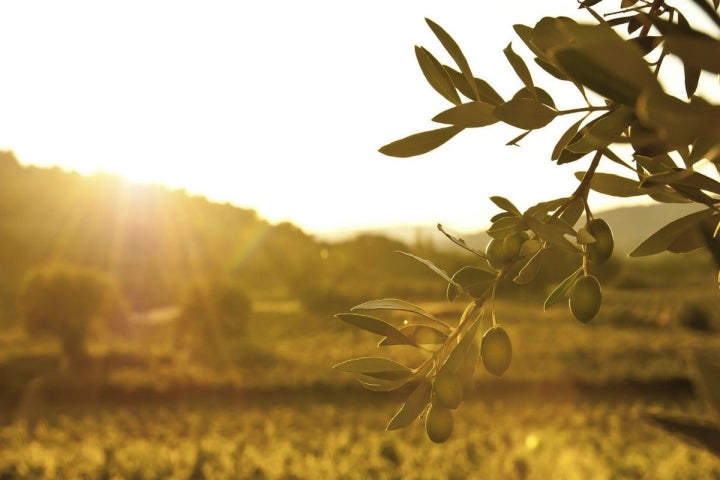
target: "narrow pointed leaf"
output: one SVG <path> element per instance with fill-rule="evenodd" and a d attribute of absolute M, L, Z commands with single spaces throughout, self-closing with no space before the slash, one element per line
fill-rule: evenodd
<path fill-rule="evenodd" d="M 597 122 L 587 129 L 578 141 L 569 144 L 565 147 L 571 151 L 577 153 L 586 153 L 603 148 L 619 140 L 621 136 L 629 127 L 634 118 L 634 109 L 626 107 L 621 107 L 599 118 Z"/>
<path fill-rule="evenodd" d="M 387 380 L 364 375 L 360 374 L 358 377 L 358 382 L 366 389 L 379 392 L 384 392 L 396 390 L 406 385 L 411 381 L 413 377 L 404 378 L 399 380 Z"/>
<path fill-rule="evenodd" d="M 501 196 L 491 196 L 490 199 L 492 202 L 500 208 L 517 216 L 521 216 L 522 214 L 518 208 L 509 200 Z"/>
<path fill-rule="evenodd" d="M 513 138 L 507 142 L 506 141 L 506 146 L 519 146 L 519 142 L 532 132 L 532 130 L 528 130 L 524 132 Z"/>
<path fill-rule="evenodd" d="M 517 285 L 524 285 L 528 284 L 534 280 L 539 272 L 542 265 L 542 259 L 544 250 L 538 250 L 520 270 L 513 280 Z"/>
<path fill-rule="evenodd" d="M 351 311 L 360 310 L 387 310 L 411 312 L 433 320 L 437 320 L 437 318 L 417 305 L 403 300 L 392 298 L 384 298 L 386 299 L 373 300 L 362 303 L 351 308 Z"/>
<path fill-rule="evenodd" d="M 456 284 L 448 275 L 445 271 L 439 268 L 429 261 L 416 256 L 412 254 L 406 252 L 398 251 L 398 253 L 408 256 L 425 265 L 442 278 L 449 283 L 454 284 L 459 287 L 462 287 Z"/>
<path fill-rule="evenodd" d="M 649 193 L 649 189 L 641 188 L 640 182 L 613 174 L 597 172 L 593 175 L 590 185 L 590 189 L 603 194 L 618 197 L 629 197 L 645 195 Z M 576 172 L 575 175 L 581 181 L 586 172 Z"/>
<path fill-rule="evenodd" d="M 720 73 L 720 41 L 706 35 L 696 32 L 692 35 L 682 34 L 673 34 L 665 36 L 665 50 L 681 58 L 684 64 L 714 73 Z"/>
<path fill-rule="evenodd" d="M 503 51 L 507 59 L 518 77 L 530 92 L 534 92 L 534 84 L 530 73 L 523 59 L 513 51 L 511 42 Z"/>
<path fill-rule="evenodd" d="M 573 124 L 565 131 L 556 144 L 551 154 L 551 160 L 557 160 L 560 156 L 563 150 L 568 144 L 575 136 L 578 132 L 581 125 L 587 116 L 585 116 Z"/>
<path fill-rule="evenodd" d="M 414 373 L 412 369 L 391 359 L 383 357 L 362 357 L 344 361 L 333 366 L 334 369 L 350 373 L 356 373 L 387 380 L 398 380 L 412 377 Z"/>
<path fill-rule="evenodd" d="M 408 325 L 400 328 L 400 331 L 416 345 L 443 345 L 447 338 L 447 334 L 434 327 L 428 325 L 416 324 Z M 395 340 L 389 338 L 385 338 L 378 344 L 380 346 L 399 345 Z"/>
<path fill-rule="evenodd" d="M 584 205 L 582 199 L 577 198 L 570 202 L 560 215 L 559 218 L 572 227 L 576 224 L 582 215 L 584 211 Z"/>
<path fill-rule="evenodd" d="M 653 175 L 648 177 L 644 180 L 642 185 L 649 187 L 655 185 L 659 185 L 684 186 L 714 193 L 720 194 L 720 183 L 709 177 L 698 172 L 686 169 L 677 169 L 672 171 Z"/>
<path fill-rule="evenodd" d="M 532 216 L 526 214 L 525 219 L 529 227 L 539 236 L 551 244 L 563 249 L 576 253 L 579 252 L 578 248 L 564 236 L 564 230 L 556 225 L 549 223 L 545 223 L 538 220 Z"/>
<path fill-rule="evenodd" d="M 474 99 L 480 99 L 477 93 L 474 77 L 467 61 L 462 51 L 453 38 L 441 27 L 430 19 L 426 18 L 426 22 L 443 46 L 453 59 L 468 83 L 469 83 L 471 88 L 475 93 Z"/>
<path fill-rule="evenodd" d="M 430 400 L 431 385 L 429 379 L 425 378 L 421 380 L 402 406 L 390 421 L 386 427 L 387 431 L 403 428 L 415 421 L 425 408 Z"/>
<path fill-rule="evenodd" d="M 542 103 L 550 107 L 555 108 L 555 103 L 551 95 L 545 90 L 539 87 L 534 87 L 532 91 L 526 87 L 524 87 L 517 91 L 513 98 L 525 98 L 533 100 L 537 100 Z"/>
<path fill-rule="evenodd" d="M 541 202 L 527 209 L 524 215 L 529 215 L 534 216 L 538 218 L 542 218 L 550 212 L 552 212 L 556 210 L 570 201 L 570 197 L 563 197 L 547 201 Z"/>
<path fill-rule="evenodd" d="M 574 284 L 575 280 L 582 274 L 582 268 L 579 268 L 560 283 L 550 294 L 545 301 L 543 306 L 544 310 L 546 310 L 553 305 L 566 296 Z"/>
<path fill-rule="evenodd" d="M 500 120 L 510 125 L 527 130 L 542 128 L 551 122 L 557 115 L 557 111 L 536 100 L 524 98 L 516 98 L 494 108 L 494 115 Z"/>
<path fill-rule="evenodd" d="M 375 317 L 352 313 L 341 313 L 334 315 L 339 319 L 344 321 L 358 328 L 380 335 L 391 338 L 399 344 L 405 344 L 410 345 L 413 343 L 403 335 L 397 328 L 381 319 Z"/>
<path fill-rule="evenodd" d="M 509 216 L 500 219 L 493 223 L 486 233 L 493 238 L 502 239 L 512 234 L 527 229 L 522 217 L 513 216 Z"/>
<path fill-rule="evenodd" d="M 430 85 L 447 100 L 456 105 L 460 105 L 461 101 L 456 89 L 450 77 L 441 64 L 430 52 L 423 48 L 416 46 L 415 51 L 416 57 L 421 68 L 423 74 Z"/>
<path fill-rule="evenodd" d="M 460 285 L 471 297 L 478 298 L 487 293 L 487 290 L 495 280 L 497 275 L 496 273 L 479 267 L 471 266 L 466 266 L 457 271 L 452 278 L 456 284 Z M 457 291 L 455 285 L 449 283 L 448 288 L 448 300 L 452 301 Z"/>
<path fill-rule="evenodd" d="M 389 156 L 405 158 L 420 155 L 431 151 L 445 143 L 464 129 L 462 127 L 452 126 L 442 128 L 418 133 L 393 142 L 380 148 L 379 152 Z"/>
<path fill-rule="evenodd" d="M 666 225 L 656 232 L 643 242 L 634 250 L 628 255 L 632 257 L 637 257 L 651 255 L 665 251 L 680 234 L 691 228 L 712 214 L 714 210 L 706 209 L 682 217 Z"/>
<path fill-rule="evenodd" d="M 484 259 L 488 259 L 485 253 L 475 249 L 469 246 L 464 239 L 455 237 L 446 232 L 441 224 L 437 224 L 437 229 L 441 232 L 451 241 L 457 245 L 471 253 L 472 253 Z"/>
<path fill-rule="evenodd" d="M 470 128 L 487 126 L 498 122 L 498 120 L 493 114 L 495 107 L 487 103 L 481 102 L 468 102 L 451 108 L 442 112 L 435 116 L 432 120 L 439 123 L 449 124 L 465 128 Z"/>
<path fill-rule="evenodd" d="M 498 105 L 504 103 L 504 99 L 497 93 L 493 87 L 484 80 L 475 77 L 475 91 L 470 85 L 464 75 L 460 72 L 447 65 L 443 65 L 453 82 L 455 86 L 464 96 L 473 101 L 477 100 L 494 105 Z"/>

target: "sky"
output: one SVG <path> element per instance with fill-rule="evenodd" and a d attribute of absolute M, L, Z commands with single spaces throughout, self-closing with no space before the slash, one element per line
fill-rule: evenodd
<path fill-rule="evenodd" d="M 301 1 L 126 1 L 121 2 L 33 1 L 0 3 L 0 64 L 0 148 L 13 150 L 22 164 L 60 167 L 85 174 L 100 172 L 117 173 L 138 181 L 161 184 L 255 210 L 270 222 L 291 221 L 312 233 L 366 227 L 442 223 L 453 230 L 478 230 L 498 211 L 487 198 L 502 194 L 524 209 L 538 202 L 568 195 L 575 187 L 574 172 L 586 168 L 588 159 L 559 168 L 549 158 L 555 140 L 576 118 L 563 118 L 527 137 L 518 148 L 504 145 L 521 131 L 504 125 L 468 130 L 430 154 L 406 160 L 378 154 L 378 147 L 409 134 L 438 127 L 429 120 L 450 105 L 425 82 L 415 59 L 414 45 L 423 45 L 444 62 L 451 62 L 423 19 L 427 16 L 445 28 L 463 48 L 475 75 L 489 81 L 506 99 L 522 86 L 501 51 L 509 42 L 532 65 L 532 57 L 511 29 L 514 22 L 532 25 L 543 16 L 565 15 L 587 19 L 572 0 L 557 1 L 517 0 L 504 2 L 396 0 L 391 2 L 310 0 Z M 579 95 L 530 65 L 537 85 L 549 89 L 562 109 L 582 105 Z M 596 209 L 608 208 L 615 199 L 594 195 L 591 200 Z"/>

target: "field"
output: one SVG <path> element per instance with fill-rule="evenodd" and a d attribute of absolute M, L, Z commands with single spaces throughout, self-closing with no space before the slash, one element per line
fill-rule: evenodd
<path fill-rule="evenodd" d="M 607 292 L 603 314 L 586 327 L 573 320 L 563 305 L 542 313 L 542 305 L 500 301 L 495 310 L 513 339 L 513 364 L 501 381 L 478 370 L 476 393 L 457 411 L 454 436 L 446 445 L 429 443 L 419 422 L 402 431 L 384 432 L 384 426 L 402 401 L 398 396 L 361 390 L 352 376 L 330 369 L 333 364 L 350 357 L 374 353 L 377 337 L 353 329 L 328 315 L 305 315 L 293 303 L 259 303 L 245 338 L 212 369 L 173 353 L 168 341 L 170 324 L 159 315 L 156 321 L 138 324 L 133 346 L 117 344 L 112 348 L 146 359 L 76 379 L 57 372 L 34 396 L 29 383 L 17 404 L 6 403 L 5 421 L 0 427 L 0 478 L 262 478 L 275 479 L 304 478 L 655 479 L 720 478 L 720 460 L 701 449 L 689 445 L 648 424 L 641 415 L 653 409 L 702 413 L 705 407 L 693 394 L 686 353 L 698 348 L 720 351 L 720 300 L 715 289 L 704 292 L 662 291 Z M 31 343 L 15 332 L 3 338 L 3 365 L 20 364 L 24 358 L 52 358 L 54 345 Z M 709 321 L 702 332 L 677 322 L 687 301 L 708 310 Z M 462 303 L 424 305 L 451 321 L 463 307 Z M 77 385 L 74 395 L 52 396 L 52 386 L 71 384 Z M 385 352 L 410 362 L 417 360 L 410 351 Z M 22 382 L 5 369 L 3 385 Z"/>

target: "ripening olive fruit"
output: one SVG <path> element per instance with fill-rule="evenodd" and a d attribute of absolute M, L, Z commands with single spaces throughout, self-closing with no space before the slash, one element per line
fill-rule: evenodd
<path fill-rule="evenodd" d="M 528 238 L 529 240 L 529 235 L 525 232 L 518 232 L 506 237 L 503 241 L 503 248 L 506 262 L 509 263 L 517 259 L 519 255 L 522 245 Z"/>
<path fill-rule="evenodd" d="M 607 223 L 601 219 L 593 219 L 587 224 L 586 229 L 596 240 L 595 242 L 587 245 L 588 260 L 592 263 L 599 265 L 604 263 L 611 257 L 614 247 L 614 241 L 611 229 Z"/>
<path fill-rule="evenodd" d="M 503 240 L 492 238 L 486 247 L 486 255 L 487 255 L 489 264 L 494 268 L 499 269 L 503 266 L 504 262 L 504 255 Z"/>
<path fill-rule="evenodd" d="M 432 386 L 432 394 L 433 402 L 450 409 L 456 409 L 462 401 L 463 397 L 463 389 L 461 381 L 457 376 L 450 373 L 443 372 L 437 375 L 434 380 Z"/>
<path fill-rule="evenodd" d="M 602 300 L 602 295 L 600 285 L 597 279 L 591 275 L 587 275 L 577 279 L 570 294 L 569 301 L 569 306 L 572 313 L 579 321 L 586 323 L 593 319 L 598 312 L 600 308 Z"/>
<path fill-rule="evenodd" d="M 490 373 L 499 377 L 502 376 L 509 366 L 512 358 L 512 349 L 510 339 L 507 333 L 502 327 L 496 326 L 487 330 L 483 336 L 481 343 L 480 355 L 485 369 Z"/>
<path fill-rule="evenodd" d="M 443 443 L 448 440 L 452 433 L 453 429 L 453 419 L 452 412 L 450 409 L 438 404 L 433 403 L 428 410 L 425 421 L 426 432 L 431 441 L 435 443 Z"/>

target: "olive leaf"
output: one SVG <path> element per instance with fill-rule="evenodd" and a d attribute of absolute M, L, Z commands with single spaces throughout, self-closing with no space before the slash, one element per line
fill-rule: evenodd
<path fill-rule="evenodd" d="M 479 100 L 479 97 L 475 83 L 475 79 L 472 73 L 468 63 L 462 51 L 453 38 L 441 27 L 430 19 L 426 18 L 426 22 L 446 50 L 448 52 L 459 68 L 461 72 L 475 94 L 473 98 Z"/>
<path fill-rule="evenodd" d="M 559 218 L 567 224 L 572 227 L 576 224 L 582 215 L 584 211 L 584 201 L 580 198 L 576 198 L 566 205 L 565 208 L 559 216 Z M 578 176 L 577 172 L 575 176 Z"/>
<path fill-rule="evenodd" d="M 388 380 L 398 380 L 413 377 L 414 371 L 406 366 L 386 357 L 361 357 L 344 361 L 333 366 L 334 369 L 350 373 L 359 373 L 368 376 Z"/>
<path fill-rule="evenodd" d="M 494 114 L 498 119 L 510 125 L 527 130 L 542 128 L 551 122 L 557 115 L 557 111 L 535 99 L 521 98 L 514 98 L 505 103 L 495 107 Z"/>
<path fill-rule="evenodd" d="M 526 225 L 522 218 L 523 217 L 512 216 L 508 216 L 499 219 L 493 223 L 487 231 L 487 234 L 494 238 L 502 239 L 514 233 L 521 231 L 526 230 Z"/>
<path fill-rule="evenodd" d="M 575 137 L 579 130 L 581 125 L 587 116 L 587 115 L 582 118 L 570 126 L 563 134 L 559 139 L 556 144 L 551 154 L 551 160 L 558 160 L 562 152 L 566 147 L 571 140 Z"/>
<path fill-rule="evenodd" d="M 449 75 L 440 62 L 428 51 L 422 47 L 416 46 L 415 49 L 416 58 L 426 79 L 431 86 L 446 99 L 455 105 L 459 105 L 461 101 L 453 82 Z"/>
<path fill-rule="evenodd" d="M 423 378 L 408 397 L 405 402 L 392 418 L 386 427 L 387 431 L 395 430 L 406 427 L 416 419 L 422 412 L 430 401 L 431 384 L 428 378 Z"/>
<path fill-rule="evenodd" d="M 476 101 L 478 102 L 470 102 L 458 105 L 442 112 L 431 119 L 435 122 L 449 124 L 465 128 L 473 128 L 487 126 L 498 122 L 498 120 L 493 114 L 495 107 L 487 103 Z"/>
<path fill-rule="evenodd" d="M 705 209 L 687 215 L 667 224 L 644 241 L 629 254 L 630 257 L 637 257 L 651 255 L 664 251 L 676 240 L 678 236 L 708 217 L 713 213 L 713 209 Z"/>
<path fill-rule="evenodd" d="M 627 107 L 621 107 L 606 114 L 598 118 L 597 122 L 587 128 L 578 140 L 569 144 L 565 147 L 572 152 L 577 153 L 588 153 L 605 147 L 619 140 L 622 134 L 627 130 L 634 118 L 634 109 Z"/>
<path fill-rule="evenodd" d="M 445 271 L 439 268 L 429 261 L 421 258 L 409 253 L 401 251 L 396 252 L 407 256 L 425 265 L 442 278 L 449 283 L 455 285 L 460 288 L 463 287 L 459 285 L 452 280 Z"/>
<path fill-rule="evenodd" d="M 438 230 L 441 232 L 451 241 L 462 248 L 484 259 L 488 259 L 487 258 L 486 254 L 467 245 L 464 239 L 455 237 L 446 232 L 441 224 L 438 223 L 437 226 Z"/>
<path fill-rule="evenodd" d="M 449 66 L 443 64 L 443 67 L 449 75 L 457 89 L 470 100 L 477 100 L 494 105 L 498 105 L 504 103 L 504 99 L 493 89 L 491 85 L 484 80 L 475 77 L 475 90 L 473 90 L 463 74 Z"/>
<path fill-rule="evenodd" d="M 522 214 L 518 208 L 509 200 L 503 197 L 499 196 L 491 196 L 490 199 L 492 202 L 500 208 L 517 216 L 521 216 Z"/>
<path fill-rule="evenodd" d="M 535 253 L 523 266 L 513 280 L 517 285 L 524 285 L 528 284 L 534 280 L 541 269 L 543 252 L 547 251 L 543 249 L 538 249 Z"/>
<path fill-rule="evenodd" d="M 411 340 L 416 346 L 433 345 L 440 345 L 444 344 L 447 338 L 447 334 L 434 327 L 428 325 L 416 324 L 411 325 L 407 325 L 400 328 L 401 333 L 407 338 Z M 405 343 L 399 343 L 396 339 L 386 337 L 379 342 L 378 346 L 400 345 Z"/>
<path fill-rule="evenodd" d="M 405 158 L 423 154 L 435 149 L 445 143 L 464 129 L 455 125 L 443 128 L 417 133 L 390 143 L 380 148 L 379 152 L 389 156 Z"/>
<path fill-rule="evenodd" d="M 574 232 L 567 224 L 558 219 L 554 219 L 558 222 L 542 222 L 534 217 L 526 214 L 525 216 L 525 220 L 527 224 L 536 234 L 549 243 L 558 247 L 575 253 L 579 253 L 578 248 L 565 237 L 567 233 L 566 227 L 568 227 Z"/>
<path fill-rule="evenodd" d="M 497 275 L 496 272 L 473 266 L 465 266 L 458 270 L 452 277 L 454 283 L 448 284 L 447 291 L 447 297 L 448 301 L 454 300 L 460 289 L 455 285 L 460 285 L 467 294 L 474 298 L 479 298 L 487 293 L 487 289 L 495 280 Z"/>
<path fill-rule="evenodd" d="M 411 345 L 414 343 L 402 334 L 397 328 L 381 319 L 375 317 L 352 313 L 338 313 L 335 317 L 352 325 L 363 330 L 390 338 L 400 344 Z"/>
<path fill-rule="evenodd" d="M 535 88 L 531 75 L 523 59 L 513 51 L 511 42 L 503 51 L 507 59 L 518 77 L 523 83 L 528 90 L 534 94 Z"/>
<path fill-rule="evenodd" d="M 391 310 L 404 311 L 418 314 L 425 317 L 434 320 L 438 320 L 433 315 L 413 303 L 398 299 L 392 298 L 387 298 L 383 299 L 367 301 L 351 308 L 351 311 L 358 310 L 372 310 L 376 309 L 381 310 Z"/>
<path fill-rule="evenodd" d="M 396 390 L 408 384 L 414 378 L 412 377 L 403 378 L 398 380 L 389 380 L 377 378 L 361 374 L 359 374 L 357 380 L 366 389 L 379 392 L 384 392 Z"/>
<path fill-rule="evenodd" d="M 567 295 L 567 294 L 571 289 L 575 281 L 583 272 L 582 268 L 579 268 L 571 274 L 560 283 L 550 294 L 546 299 L 543 306 L 543 309 L 546 310 Z"/>
<path fill-rule="evenodd" d="M 641 188 L 641 182 L 613 174 L 597 172 L 594 173 L 590 183 L 590 188 L 595 191 L 608 195 L 619 197 L 627 197 L 646 195 L 650 189 L 646 188 Z M 582 180 L 586 172 L 582 171 L 574 173 L 577 180 Z"/>

